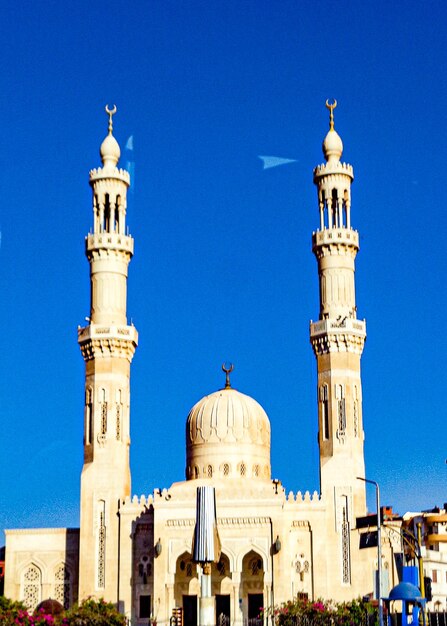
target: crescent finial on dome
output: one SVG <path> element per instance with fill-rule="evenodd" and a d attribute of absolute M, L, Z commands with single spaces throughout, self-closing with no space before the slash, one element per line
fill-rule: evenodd
<path fill-rule="evenodd" d="M 228 367 L 225 361 L 222 365 L 222 371 L 226 373 L 226 378 L 225 389 L 230 389 L 231 387 L 230 378 L 230 374 L 233 370 L 234 368 L 234 364 L 230 363 Z"/>
<path fill-rule="evenodd" d="M 334 99 L 332 104 L 328 98 L 326 101 L 326 106 L 330 112 L 330 130 L 334 130 L 334 118 L 333 111 L 337 106 L 337 101 L 338 100 Z"/>
<path fill-rule="evenodd" d="M 108 133 L 111 135 L 113 131 L 113 115 L 117 112 L 117 108 L 115 104 L 114 104 L 112 109 L 111 110 L 107 104 L 105 107 L 105 111 L 108 116 L 109 116 Z"/>

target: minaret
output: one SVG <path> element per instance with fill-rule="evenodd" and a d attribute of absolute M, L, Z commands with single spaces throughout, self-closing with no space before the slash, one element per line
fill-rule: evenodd
<path fill-rule="evenodd" d="M 336 527 L 339 532 L 344 527 L 353 527 L 356 516 L 365 514 L 365 486 L 356 476 L 365 476 L 363 447 L 364 437 L 362 418 L 362 398 L 360 362 L 366 336 L 365 320 L 358 320 L 355 293 L 355 258 L 359 248 L 359 233 L 351 227 L 351 184 L 354 178 L 352 166 L 340 161 L 343 149 L 342 140 L 334 128 L 333 111 L 337 103 L 325 103 L 330 112 L 330 127 L 323 143 L 323 151 L 326 162 L 314 169 L 314 182 L 318 190 L 320 228 L 312 236 L 313 251 L 318 263 L 320 300 L 319 322 L 310 323 L 310 339 L 317 361 L 317 382 L 320 464 L 320 485 L 323 498 L 334 508 Z"/>
<path fill-rule="evenodd" d="M 90 171 L 89 181 L 93 194 L 93 230 L 86 238 L 86 255 L 90 265 L 91 302 L 89 324 L 78 330 L 78 340 L 85 363 L 84 458 L 81 482 L 80 559 L 79 600 L 90 596 L 103 597 L 109 601 L 117 602 L 119 532 L 117 512 L 120 499 L 130 495 L 131 482 L 129 459 L 130 435 L 129 407 L 130 401 L 130 365 L 137 345 L 138 335 L 134 325 L 128 325 L 126 311 L 128 265 L 133 254 L 134 239 L 126 233 L 126 196 L 130 181 L 129 173 L 117 167 L 120 156 L 120 148 L 113 134 L 112 118 L 117 109 L 105 107 L 109 118 L 108 134 L 99 149 L 103 167 Z"/>

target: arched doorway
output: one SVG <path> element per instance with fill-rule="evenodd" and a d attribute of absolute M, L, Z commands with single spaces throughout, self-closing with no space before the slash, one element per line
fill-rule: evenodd
<path fill-rule="evenodd" d="M 183 612 L 183 626 L 197 626 L 199 585 L 197 568 L 196 564 L 192 562 L 192 554 L 185 552 L 177 558 L 176 565 L 174 588 L 174 598 L 176 607 L 182 608 Z"/>
<path fill-rule="evenodd" d="M 244 617 L 248 619 L 249 626 L 263 622 L 259 618 L 261 612 L 264 607 L 264 565 L 262 557 L 256 551 L 252 550 L 243 557 L 242 568 L 241 585 Z"/>
<path fill-rule="evenodd" d="M 222 554 L 218 563 L 212 563 L 212 594 L 215 598 L 216 616 L 216 626 L 229 626 L 231 617 L 231 599 L 232 583 L 230 567 L 230 561 L 226 555 Z"/>

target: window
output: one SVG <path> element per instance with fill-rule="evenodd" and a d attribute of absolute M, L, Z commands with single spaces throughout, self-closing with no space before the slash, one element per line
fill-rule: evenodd
<path fill-rule="evenodd" d="M 86 391 L 85 406 L 85 444 L 88 445 L 92 443 L 93 435 L 93 418 L 92 395 L 92 390 L 89 386 Z"/>
<path fill-rule="evenodd" d="M 98 533 L 98 545 L 97 568 L 97 586 L 100 590 L 105 588 L 105 562 L 106 540 L 105 511 L 105 501 L 100 501 L 99 506 Z"/>
<path fill-rule="evenodd" d="M 122 394 L 121 390 L 117 390 L 116 407 L 116 440 L 119 441 L 121 440 L 121 429 L 122 407 Z"/>
<path fill-rule="evenodd" d="M 102 389 L 101 413 L 101 427 L 100 431 L 101 435 L 105 435 L 107 431 L 107 408 L 106 393 L 104 389 Z"/>
<path fill-rule="evenodd" d="M 138 564 L 138 572 L 139 582 L 144 585 L 148 585 L 148 579 L 152 573 L 152 566 L 147 555 L 143 555 Z"/>
<path fill-rule="evenodd" d="M 151 596 L 149 595 L 140 595 L 139 600 L 139 617 L 142 618 L 149 618 L 151 614 Z"/>
<path fill-rule="evenodd" d="M 55 573 L 55 598 L 64 608 L 66 610 L 70 607 L 70 573 L 66 567 L 66 566 L 62 564 L 57 569 Z"/>
<path fill-rule="evenodd" d="M 359 436 L 359 419 L 358 398 L 358 390 L 356 385 L 354 388 L 354 393 L 353 414 L 354 432 L 354 436 L 357 437 Z"/>
<path fill-rule="evenodd" d="M 30 610 L 34 610 L 40 601 L 41 591 L 41 573 L 39 568 L 33 564 L 28 567 L 23 576 L 23 585 L 22 596 L 25 606 Z"/>
<path fill-rule="evenodd" d="M 324 440 L 329 439 L 329 415 L 328 392 L 328 385 L 324 385 L 320 387 L 321 417 L 322 431 L 322 435 Z"/>
<path fill-rule="evenodd" d="M 432 571 L 432 581 L 433 583 L 437 583 L 438 581 L 438 570 L 434 569 Z"/>
<path fill-rule="evenodd" d="M 350 584 L 351 582 L 350 539 L 350 528 L 348 518 L 348 499 L 344 495 L 343 499 L 342 514 L 341 537 L 342 547 L 342 582 L 345 584 Z"/>
<path fill-rule="evenodd" d="M 344 386 L 337 384 L 335 387 L 335 396 L 337 403 L 337 429 L 336 434 L 341 443 L 344 443 L 344 439 L 346 434 L 346 402 L 345 397 Z"/>

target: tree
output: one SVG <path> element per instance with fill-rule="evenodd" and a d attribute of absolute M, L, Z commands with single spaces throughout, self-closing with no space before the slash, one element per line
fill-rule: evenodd
<path fill-rule="evenodd" d="M 55 621 L 52 615 L 46 614 L 45 611 L 39 611 L 36 615 L 29 614 L 22 602 L 13 601 L 3 596 L 0 596 L 0 624 L 3 626 L 55 626 Z"/>
<path fill-rule="evenodd" d="M 126 620 L 124 616 L 120 614 L 112 603 L 106 603 L 103 599 L 97 600 L 90 598 L 83 601 L 81 605 L 75 606 L 64 613 L 61 622 L 61 626 L 126 626 Z"/>

